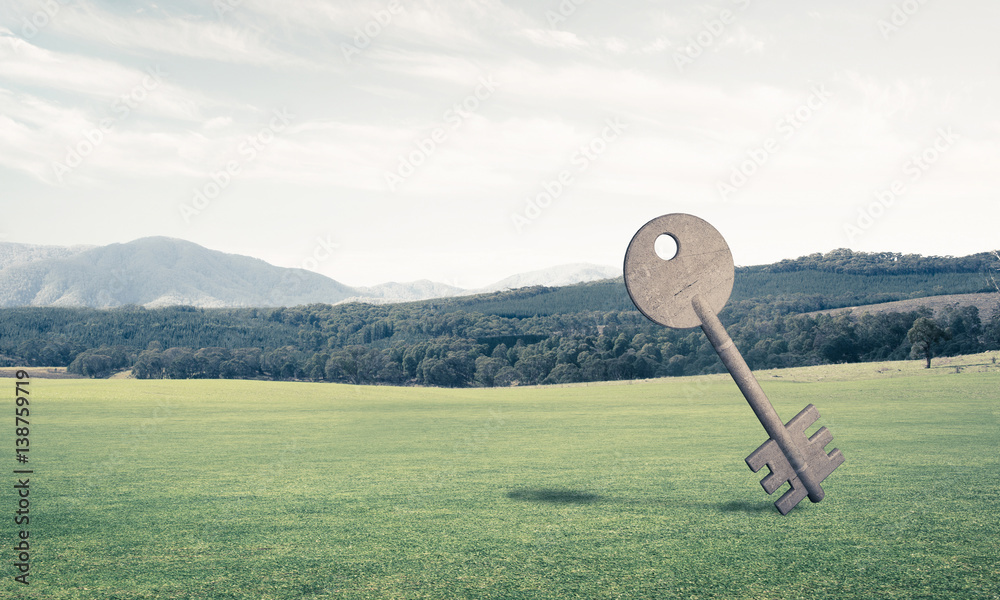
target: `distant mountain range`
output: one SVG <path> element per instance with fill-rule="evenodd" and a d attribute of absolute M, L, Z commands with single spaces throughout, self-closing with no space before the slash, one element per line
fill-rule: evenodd
<path fill-rule="evenodd" d="M 149 237 L 122 244 L 61 247 L 0 242 L 0 307 L 35 306 L 79 306 L 106 308 L 130 304 L 152 307 L 187 305 L 204 307 L 290 306 L 317 303 L 335 304 L 347 301 L 359 301 L 380 303 L 421 300 L 506 290 L 529 286 L 562 286 L 620 276 L 619 268 L 586 264 L 567 265 L 513 276 L 481 289 L 468 290 L 426 280 L 404 283 L 392 282 L 370 287 L 351 287 L 320 274 L 306 270 L 277 267 L 259 259 L 211 250 L 191 242 L 167 237 Z"/>

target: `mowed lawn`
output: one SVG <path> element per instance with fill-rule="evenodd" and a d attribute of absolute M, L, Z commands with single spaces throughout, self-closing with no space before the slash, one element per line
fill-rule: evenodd
<path fill-rule="evenodd" d="M 812 401 L 847 460 L 824 484 L 826 499 L 815 505 L 806 500 L 783 518 L 763 490 L 742 459 L 767 438 L 732 381 L 721 376 L 558 388 L 444 390 L 239 381 L 31 380 L 31 586 L 14 583 L 14 476 L 9 469 L 0 497 L 3 569 L 0 597 L 49 599 L 216 598 L 586 598 L 838 599 L 853 598 L 1000 599 L 1000 373 L 986 354 L 962 364 L 921 370 L 917 361 L 767 372 L 760 380 L 784 420 Z M 0 434 L 13 468 L 13 416 Z M 4 387 L 13 413 L 13 379 L 0 379 Z"/>

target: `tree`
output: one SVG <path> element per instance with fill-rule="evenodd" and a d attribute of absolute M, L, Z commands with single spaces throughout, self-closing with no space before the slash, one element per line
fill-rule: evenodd
<path fill-rule="evenodd" d="M 87 350 L 78 354 L 67 368 L 68 372 L 95 378 L 103 378 L 108 377 L 116 371 L 126 368 L 131 363 L 130 357 L 119 347 L 103 346 L 99 348 Z"/>
<path fill-rule="evenodd" d="M 427 357 L 421 363 L 418 369 L 418 374 L 422 379 L 425 385 L 441 387 L 457 387 L 459 378 L 458 374 L 455 371 L 448 363 L 438 358 L 432 357 Z"/>
<path fill-rule="evenodd" d="M 106 377 L 110 375 L 112 370 L 112 361 L 111 357 L 103 354 L 90 354 L 85 356 L 82 362 L 82 374 L 93 378 Z"/>
<path fill-rule="evenodd" d="M 508 366 L 503 366 L 497 373 L 494 379 L 494 385 L 497 387 L 508 387 L 518 385 L 523 377 L 515 368 Z"/>
<path fill-rule="evenodd" d="M 923 355 L 926 359 L 926 368 L 930 368 L 933 354 L 933 345 L 942 340 L 948 339 L 949 335 L 933 319 L 926 317 L 920 317 L 914 321 L 912 328 L 907 332 L 907 337 L 911 344 L 911 353 L 917 355 Z"/>
<path fill-rule="evenodd" d="M 1000 282 L 998 282 L 998 271 L 1000 271 L 1000 267 L 997 266 L 997 262 L 993 264 L 995 265 L 988 271 L 987 276 L 990 284 L 1000 293 Z M 995 250 L 991 252 L 1000 264 L 1000 250 Z"/>
<path fill-rule="evenodd" d="M 967 306 L 952 306 L 945 309 L 940 320 L 949 336 L 948 341 L 938 352 L 943 355 L 973 354 L 982 350 L 983 346 L 982 336 L 983 332 L 982 324 L 977 306 L 972 305 Z"/>
<path fill-rule="evenodd" d="M 546 377 L 555 365 L 556 361 L 554 352 L 549 351 L 541 354 L 533 354 L 523 353 L 521 357 L 514 366 L 524 377 L 523 384 L 538 384 Z"/>
<path fill-rule="evenodd" d="M 496 376 L 502 368 L 508 366 L 505 357 L 501 358 L 495 358 L 483 356 L 476 357 L 475 364 L 475 371 L 474 380 L 477 385 L 485 387 L 492 387 L 495 385 L 494 380 Z"/>
<path fill-rule="evenodd" d="M 220 347 L 199 348 L 194 354 L 197 372 L 196 377 L 203 378 L 216 379 L 220 377 L 220 366 L 222 362 L 227 361 L 231 358 L 230 350 Z"/>
<path fill-rule="evenodd" d="M 165 374 L 172 379 L 187 379 L 197 370 L 197 364 L 192 350 L 188 348 L 170 348 L 162 353 L 163 366 L 165 370 Z"/>
<path fill-rule="evenodd" d="M 549 384 L 558 384 L 575 383 L 581 381 L 582 377 L 580 368 L 572 364 L 565 363 L 556 365 L 542 383 Z"/>
<path fill-rule="evenodd" d="M 164 374 L 164 362 L 160 351 L 152 349 L 152 344 L 150 344 L 150 349 L 140 353 L 132 369 L 133 375 L 138 379 L 162 379 Z"/>
<path fill-rule="evenodd" d="M 394 385 L 400 384 L 404 382 L 407 376 L 398 362 L 389 362 L 378 372 L 377 379 L 378 382 Z"/>
<path fill-rule="evenodd" d="M 410 346 L 404 353 L 402 361 L 402 367 L 406 375 L 411 378 L 416 376 L 418 366 L 424 358 L 426 354 L 427 346 L 426 342 Z"/>
<path fill-rule="evenodd" d="M 233 357 L 232 359 L 224 361 L 219 365 L 219 377 L 225 379 L 249 379 L 256 373 L 246 362 L 244 358 L 238 357 Z"/>

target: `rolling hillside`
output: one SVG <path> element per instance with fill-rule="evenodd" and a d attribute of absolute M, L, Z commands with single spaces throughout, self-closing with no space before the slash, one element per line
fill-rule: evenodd
<path fill-rule="evenodd" d="M 132 304 L 150 307 L 177 305 L 194 305 L 207 307 L 292 305 L 319 302 L 333 303 L 354 295 L 352 288 L 307 270 L 279 268 L 258 259 L 210 250 L 193 243 L 171 238 L 151 237 L 125 243 L 93 248 L 70 254 L 57 254 L 26 262 L 15 263 L 0 271 L 0 307 L 31 306 L 85 306 L 103 308 Z"/>
<path fill-rule="evenodd" d="M 860 306 L 856 306 L 806 313 L 807 315 L 826 314 L 833 315 L 848 314 L 855 318 L 867 314 L 873 314 L 914 311 L 925 307 L 931 310 L 935 315 L 939 315 L 949 307 L 958 306 L 975 306 L 983 319 L 989 319 L 1000 310 L 1000 293 L 990 293 L 952 294 L 925 297 Z"/>
<path fill-rule="evenodd" d="M 0 270 L 13 265 L 20 265 L 53 258 L 63 258 L 71 256 L 92 248 L 94 246 L 54 246 L 12 243 L 0 243 Z"/>
<path fill-rule="evenodd" d="M 390 282 L 368 287 L 351 287 L 313 271 L 278 267 L 254 258 L 215 251 L 187 241 L 162 237 L 152 237 L 103 247 L 83 246 L 64 247 L 9 243 L 0 243 L 0 308 L 30 306 L 109 308 L 134 304 L 148 308 L 183 305 L 205 308 L 292 306 L 315 303 L 334 304 L 353 301 L 380 304 L 459 296 L 504 290 L 531 285 L 566 285 L 609 277 L 616 272 L 613 268 L 587 264 L 571 264 L 515 275 L 479 289 L 470 290 L 432 281 Z"/>
<path fill-rule="evenodd" d="M 970 294 L 994 291 L 989 275 L 1000 270 L 1000 262 L 990 252 L 963 257 L 928 257 L 887 253 L 873 254 L 836 250 L 826 254 L 817 254 L 768 265 L 737 267 L 730 305 L 767 298 L 789 303 L 789 312 L 805 312 L 951 294 Z M 525 317 L 585 311 L 632 311 L 634 307 L 625 289 L 623 278 L 612 279 L 556 288 L 538 286 L 504 293 L 456 299 L 435 304 L 445 310 L 463 310 L 514 317 Z"/>
<path fill-rule="evenodd" d="M 146 308 L 137 303 L 109 310 L 73 307 L 27 307 L 0 309 L 0 365 L 66 366 L 71 372 L 100 378 L 128 368 L 139 378 L 259 378 L 456 387 L 484 387 L 611 380 L 712 373 L 723 368 L 702 332 L 658 327 L 634 310 L 619 279 L 555 288 L 539 286 L 475 296 L 392 304 L 314 302 L 290 307 L 204 308 L 184 306 Z M 918 311 L 939 289 L 953 294 L 935 317 L 948 335 L 933 351 L 938 355 L 967 354 L 1000 348 L 1000 316 L 988 310 L 993 295 L 982 292 L 991 266 L 988 255 L 959 258 L 908 257 L 873 266 L 870 254 L 855 257 L 833 254 L 738 271 L 736 291 L 719 316 L 752 369 L 908 358 L 913 348 L 907 333 L 921 315 Z M 894 306 L 904 312 L 873 311 L 856 319 L 809 313 L 902 298 L 910 302 Z M 134 244 L 128 252 L 88 251 L 60 261 L 102 260 L 116 266 L 143 259 Z M 254 260 L 217 253 L 218 269 L 228 269 L 228 290 L 236 283 L 263 291 L 271 288 L 259 279 L 235 277 L 227 262 Z M 187 258 L 159 250 L 155 253 L 165 274 Z M 960 306 L 965 299 L 981 301 L 981 310 Z M 797 287 L 776 285 L 790 280 L 811 283 Z M 782 291 L 775 295 L 753 296 L 755 290 Z M 201 275 L 215 284 L 222 280 L 208 271 Z"/>

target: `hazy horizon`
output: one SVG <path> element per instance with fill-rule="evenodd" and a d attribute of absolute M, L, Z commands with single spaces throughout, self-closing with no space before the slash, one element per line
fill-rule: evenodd
<path fill-rule="evenodd" d="M 536 269 L 507 274 L 485 284 L 471 288 L 462 288 L 470 291 L 491 286 L 509 278 L 566 267 L 579 266 L 589 266 L 603 268 L 620 269 L 620 265 L 593 263 L 559 263 Z M 323 273 L 319 273 L 351 288 L 363 288 L 387 284 L 404 284 L 422 281 L 430 281 L 434 283 L 451 285 L 446 282 L 433 280 L 427 277 L 418 277 L 406 280 L 392 280 L 380 281 L 373 284 L 356 284 L 350 281 L 346 281 L 334 275 Z M 761 263 L 750 265 L 737 264 L 736 267 L 749 267 L 770 264 L 784 260 L 793 260 L 816 254 L 825 254 L 841 249 L 833 248 L 831 249 L 807 253 L 803 255 L 785 257 L 769 263 Z M 322 258 L 318 257 L 311 260 L 308 256 L 302 265 L 294 266 L 289 268 L 301 268 L 312 271 L 317 271 L 312 267 L 317 263 L 322 262 Z M 226 254 L 235 254 L 261 260 L 275 266 L 281 266 L 270 262 L 260 256 L 246 255 L 230 252 Z M 84 244 L 75 245 L 89 249 L 99 248 L 106 245 Z M 146 238 L 137 238 L 123 242 L 113 242 L 110 244 L 126 244 Z M 976 254 L 996 252 L 996 250 L 989 249 L 969 254 Z M 166 236 L 148 236 L 152 237 L 165 237 L 185 242 L 196 243 L 180 238 L 170 238 Z M 212 251 L 226 252 L 215 248 L 201 246 Z M 12 242 L 28 245 L 39 245 L 26 242 Z M 889 249 L 880 252 L 897 252 Z M 323 248 L 324 244 L 317 243 L 319 248 Z M 1 245 L 6 240 L 0 240 Z"/>
<path fill-rule="evenodd" d="M 311 0 L 289 6 L 263 0 L 117 4 L 108 1 L 11 0 L 0 9 L 0 241 L 53 245 L 122 243 L 146 236 L 167 236 L 286 267 L 301 267 L 322 253 L 313 270 L 354 287 L 426 279 L 464 288 L 480 287 L 516 274 L 572 263 L 619 266 L 630 238 L 646 221 L 668 212 L 688 212 L 710 221 L 726 237 L 738 265 L 756 265 L 837 249 L 962 256 L 995 249 L 1000 208 L 995 195 L 1000 144 L 998 43 L 991 29 L 1000 8 L 980 0 L 947 5 L 906 0 L 814 6 L 744 0 L 662 6 L 637 0 L 613 6 L 588 0 L 360 2 L 348 6 Z"/>

